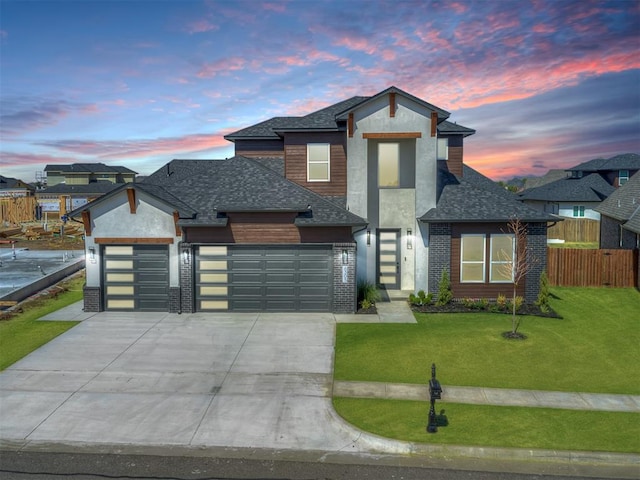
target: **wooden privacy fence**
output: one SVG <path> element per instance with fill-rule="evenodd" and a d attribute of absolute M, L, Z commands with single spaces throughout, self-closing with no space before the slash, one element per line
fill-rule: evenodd
<path fill-rule="evenodd" d="M 587 219 L 579 219 L 565 218 L 565 219 L 548 228 L 547 235 L 549 239 L 561 239 L 567 242 L 599 242 L 600 224 L 599 220 Z"/>
<path fill-rule="evenodd" d="M 36 201 L 35 197 L 9 197 L 7 198 L 0 198 L 0 218 L 3 224 L 6 223 L 16 225 L 25 222 L 35 221 L 35 215 Z"/>
<path fill-rule="evenodd" d="M 632 287 L 637 286 L 638 264 L 638 250 L 572 249 L 547 248 L 547 272 L 550 284 L 555 286 Z"/>

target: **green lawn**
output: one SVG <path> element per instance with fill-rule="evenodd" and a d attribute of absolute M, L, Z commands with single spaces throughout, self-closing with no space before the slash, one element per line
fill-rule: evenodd
<path fill-rule="evenodd" d="M 418 314 L 418 324 L 337 324 L 334 377 L 338 380 L 353 380 L 427 384 L 432 361 L 438 365 L 437 376 L 443 385 L 475 386 L 587 392 L 640 394 L 640 293 L 632 289 L 564 288 L 552 288 L 552 306 L 564 319 L 525 317 L 520 330 L 529 336 L 525 341 L 506 340 L 500 334 L 510 328 L 510 315 L 484 313 L 462 314 Z M 349 422 L 365 431 L 400 440 L 430 443 L 508 447 L 640 453 L 640 414 L 626 413 L 456 404 L 438 402 L 437 411 L 444 409 L 450 424 L 432 435 L 425 432 L 429 402 L 350 398 L 334 398 L 335 410 Z"/>
<path fill-rule="evenodd" d="M 553 248 L 578 249 L 599 249 L 599 242 L 565 242 L 563 243 L 551 243 L 546 246 Z"/>
<path fill-rule="evenodd" d="M 640 394 L 640 293 L 633 289 L 552 288 L 551 305 L 564 319 L 525 317 L 519 330 L 529 336 L 525 341 L 506 340 L 500 334 L 510 328 L 510 315 L 483 313 L 459 314 L 418 314 L 418 324 L 337 324 L 334 378 L 338 380 L 352 380 L 426 384 L 430 376 L 430 365 L 435 362 L 438 368 L 438 378 L 445 385 L 474 386 L 586 392 Z"/>
<path fill-rule="evenodd" d="M 24 312 L 14 315 L 10 319 L 0 321 L 0 371 L 6 368 L 78 323 L 69 321 L 37 321 L 40 317 L 83 299 L 82 287 L 85 278 L 77 277 L 72 280 L 62 284 L 66 290 L 54 297 L 45 297 L 27 302 L 21 307 Z"/>
<path fill-rule="evenodd" d="M 334 398 L 335 410 L 351 423 L 362 429 L 385 437 L 408 441 L 438 444 L 469 445 L 508 448 L 532 448 L 618 452 L 625 453 L 640 452 L 640 415 L 633 413 L 621 413 L 563 410 L 540 408 L 498 407 L 483 405 L 468 405 L 437 402 L 437 414 L 443 409 L 449 423 L 447 427 L 439 427 L 436 434 L 426 433 L 429 403 L 425 402 L 372 399 Z"/>

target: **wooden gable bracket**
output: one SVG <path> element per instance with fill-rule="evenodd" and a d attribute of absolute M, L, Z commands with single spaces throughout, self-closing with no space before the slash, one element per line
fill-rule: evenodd
<path fill-rule="evenodd" d="M 81 212 L 83 225 L 84 225 L 85 235 L 90 238 L 92 232 L 91 227 L 90 211 L 86 210 Z"/>
<path fill-rule="evenodd" d="M 175 232 L 176 236 L 181 236 L 182 234 L 181 228 L 178 225 L 179 217 L 179 213 L 178 211 L 174 211 L 173 214 L 174 223 L 175 227 Z"/>
<path fill-rule="evenodd" d="M 354 116 L 353 112 L 350 112 L 348 116 L 348 137 L 353 137 L 354 133 Z"/>
<path fill-rule="evenodd" d="M 127 188 L 127 195 L 131 214 L 135 214 L 136 212 L 136 204 L 135 189 L 133 188 Z"/>
<path fill-rule="evenodd" d="M 395 93 L 391 92 L 390 94 L 389 92 L 389 107 L 390 117 L 395 117 L 396 107 L 395 97 Z"/>
<path fill-rule="evenodd" d="M 438 116 L 437 112 L 433 111 L 435 112 L 431 112 L 431 137 L 435 137 L 437 134 L 437 126 Z"/>

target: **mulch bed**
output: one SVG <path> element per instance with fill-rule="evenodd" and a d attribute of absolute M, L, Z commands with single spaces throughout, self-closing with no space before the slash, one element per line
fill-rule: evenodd
<path fill-rule="evenodd" d="M 419 313 L 495 313 L 512 314 L 511 309 L 498 310 L 488 309 L 482 310 L 475 308 L 470 308 L 459 302 L 452 302 L 446 305 L 440 306 L 433 305 L 411 306 L 412 311 Z M 536 304 L 523 304 L 516 313 L 518 315 L 526 315 L 561 319 L 561 316 L 551 309 L 547 312 L 543 312 Z"/>

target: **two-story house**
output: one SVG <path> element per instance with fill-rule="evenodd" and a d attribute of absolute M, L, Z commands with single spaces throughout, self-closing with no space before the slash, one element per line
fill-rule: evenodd
<path fill-rule="evenodd" d="M 225 136 L 235 144 L 235 157 L 225 160 L 174 160 L 141 182 L 125 186 L 71 213 L 85 223 L 88 262 L 84 309 L 196 311 L 310 311 L 353 312 L 356 308 L 356 282 L 363 279 L 386 289 L 408 292 L 423 290 L 435 292 L 443 269 L 450 273 L 454 296 L 494 297 L 510 291 L 514 280 L 504 268 L 516 255 L 516 241 L 506 224 L 515 217 L 528 225 L 527 250 L 537 260 L 519 291 L 529 301 L 535 300 L 546 257 L 546 223 L 554 218 L 523 205 L 517 198 L 463 163 L 463 140 L 475 131 L 448 121 L 449 113 L 393 86 L 371 97 L 354 97 L 301 117 L 276 117 Z"/>
<path fill-rule="evenodd" d="M 37 191 L 36 195 L 41 211 L 48 214 L 62 215 L 108 193 L 123 184 L 134 182 L 137 173 L 124 166 L 111 166 L 100 163 L 75 163 L 73 164 L 50 164 L 45 166 L 46 180 L 46 188 Z"/>
<path fill-rule="evenodd" d="M 534 188 L 529 188 L 520 193 L 520 197 L 523 202 L 541 211 L 558 215 L 562 217 L 571 218 L 599 220 L 601 216 L 596 207 L 620 186 L 625 184 L 634 174 L 640 170 L 640 155 L 631 153 L 614 156 L 608 159 L 594 159 L 577 165 L 566 170 L 566 176 L 553 182 Z"/>

